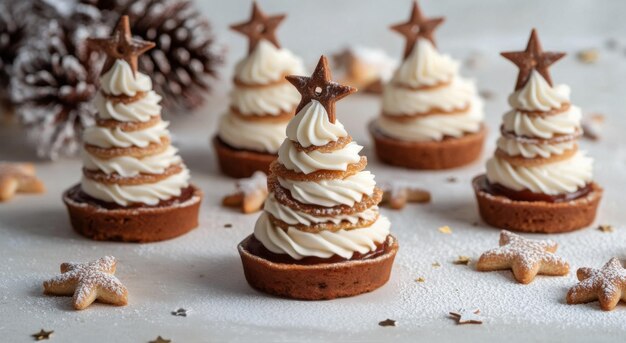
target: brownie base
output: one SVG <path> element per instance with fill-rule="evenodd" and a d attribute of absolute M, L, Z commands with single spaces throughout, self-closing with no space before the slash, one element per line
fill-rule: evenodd
<path fill-rule="evenodd" d="M 90 239 L 102 241 L 118 241 L 139 243 L 156 242 L 171 239 L 184 234 L 198 226 L 198 215 L 203 193 L 199 188 L 191 185 L 193 192 L 188 199 L 163 206 L 108 209 L 97 204 L 79 199 L 72 195 L 80 191 L 80 183 L 67 190 L 63 195 L 63 200 L 68 210 L 72 227 L 76 232 Z"/>
<path fill-rule="evenodd" d="M 573 200 L 561 202 L 531 201 L 524 201 L 512 200 L 506 197 L 489 193 L 483 189 L 485 174 L 474 177 L 472 182 L 478 204 L 480 215 L 487 224 L 498 228 L 517 231 L 539 233 L 560 233 L 572 231 L 587 227 L 592 224 L 595 219 L 597 210 L 603 194 L 603 189 L 595 183 L 590 183 L 591 191 L 586 195 Z"/>
<path fill-rule="evenodd" d="M 238 250 L 241 258 L 246 279 L 250 286 L 262 292 L 286 298 L 306 300 L 327 300 L 342 297 L 349 297 L 372 291 L 384 285 L 389 279 L 392 267 L 398 248 L 397 240 L 389 234 L 385 243 L 385 251 L 382 255 L 372 258 L 332 263 L 324 263 L 308 265 L 303 265 L 283 263 L 276 263 L 250 253 L 246 248 L 248 241 L 253 236 L 249 236 L 238 245 Z"/>
<path fill-rule="evenodd" d="M 277 159 L 278 155 L 257 152 L 244 150 L 234 149 L 222 142 L 216 135 L 212 141 L 217 157 L 220 169 L 225 175 L 236 178 L 246 178 L 251 176 L 256 171 L 261 171 L 269 175 L 269 168 L 271 163 Z"/>
<path fill-rule="evenodd" d="M 416 142 L 397 140 L 384 135 L 375 127 L 374 120 L 368 125 L 370 133 L 374 140 L 376 153 L 379 159 L 386 164 L 412 169 L 427 170 L 434 170 L 449 169 L 464 166 L 478 159 L 482 151 L 483 145 L 487 131 L 486 126 L 482 125 L 478 132 L 467 134 L 459 138 L 447 138 L 441 141 L 432 141 Z"/>

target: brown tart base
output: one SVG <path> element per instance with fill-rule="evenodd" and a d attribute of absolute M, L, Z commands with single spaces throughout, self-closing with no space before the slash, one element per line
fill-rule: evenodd
<path fill-rule="evenodd" d="M 595 183 L 589 184 L 590 189 L 588 193 L 573 200 L 558 202 L 513 200 L 501 195 L 489 193 L 485 188 L 486 175 L 482 174 L 474 178 L 472 182 L 479 208 L 480 214 L 484 221 L 492 226 L 503 229 L 527 232 L 544 233 L 559 233 L 572 231 L 587 227 L 592 224 L 595 219 L 598 206 L 602 197 L 603 189 Z"/>
<path fill-rule="evenodd" d="M 466 165 L 478 159 L 481 153 L 487 130 L 483 124 L 480 130 L 475 133 L 467 134 L 459 138 L 447 138 L 441 141 L 432 141 L 416 142 L 397 140 L 384 135 L 380 130 L 376 128 L 374 122 L 370 122 L 369 126 L 369 130 L 374 140 L 376 153 L 379 159 L 386 164 L 412 169 L 433 170 L 450 169 Z"/>
<path fill-rule="evenodd" d="M 226 144 L 216 136 L 213 138 L 213 145 L 216 152 L 220 168 L 225 175 L 236 178 L 246 178 L 251 176 L 256 171 L 261 171 L 269 175 L 270 164 L 277 159 L 277 155 L 252 151 L 247 150 L 235 149 Z"/>
<path fill-rule="evenodd" d="M 198 226 L 198 217 L 200 205 L 203 195 L 200 189 L 192 185 L 187 188 L 179 198 L 154 206 L 142 206 L 124 207 L 114 206 L 91 199 L 82 192 L 79 184 L 67 190 L 63 195 L 63 200 L 68 209 L 72 226 L 78 233 L 93 240 L 108 241 L 117 241 L 143 243 L 167 240 L 184 234 Z"/>
<path fill-rule="evenodd" d="M 287 298 L 307 300 L 325 300 L 343 297 L 349 297 L 372 291 L 384 285 L 389 279 L 392 267 L 398 248 L 397 240 L 389 234 L 380 254 L 370 258 L 347 260 L 329 263 L 299 264 L 295 263 L 275 262 L 252 253 L 249 248 L 249 242 L 255 239 L 251 234 L 238 245 L 238 250 L 241 257 L 245 276 L 247 281 L 253 288 L 266 293 Z"/>

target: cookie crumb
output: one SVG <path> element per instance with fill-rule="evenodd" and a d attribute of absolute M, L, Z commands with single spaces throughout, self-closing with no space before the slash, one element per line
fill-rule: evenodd
<path fill-rule="evenodd" d="M 382 327 L 390 327 L 388 326 L 395 327 L 396 325 L 396 321 L 391 319 L 386 319 L 386 320 L 379 322 L 378 325 Z"/>
<path fill-rule="evenodd" d="M 592 49 L 587 49 L 579 51 L 577 55 L 579 61 L 586 64 L 591 64 L 596 63 L 599 59 L 600 55 L 598 50 L 594 48 L 590 48 Z"/>
<path fill-rule="evenodd" d="M 614 227 L 611 225 L 603 224 L 598 226 L 598 230 L 605 233 L 609 233 L 614 232 Z"/>
<path fill-rule="evenodd" d="M 452 229 L 448 226 L 443 226 L 438 228 L 438 231 L 444 234 L 452 234 Z"/>
<path fill-rule="evenodd" d="M 453 261 L 453 264 L 458 265 L 467 265 L 469 264 L 471 260 L 470 257 L 466 256 L 460 255 L 457 259 Z"/>

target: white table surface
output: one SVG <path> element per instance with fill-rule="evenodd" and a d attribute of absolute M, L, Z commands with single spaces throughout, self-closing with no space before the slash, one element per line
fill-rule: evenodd
<path fill-rule="evenodd" d="M 438 35 L 441 49 L 460 59 L 478 55 L 479 67 L 462 71 L 467 76 L 476 78 L 480 89 L 496 93 L 485 108 L 491 133 L 482 160 L 463 169 L 441 172 L 414 172 L 382 166 L 374 157 L 364 125 L 380 111 L 378 97 L 354 95 L 338 103 L 338 116 L 370 158 L 368 168 L 381 180 L 402 178 L 431 190 L 434 202 L 427 205 L 411 205 L 400 211 L 384 210 L 401 245 L 389 284 L 374 292 L 353 298 L 315 302 L 294 301 L 267 296 L 251 289 L 245 281 L 235 244 L 251 233 L 257 215 L 244 215 L 220 206 L 221 197 L 232 190 L 233 181 L 219 174 L 209 143 L 217 118 L 227 107 L 230 66 L 243 52 L 245 42 L 225 30 L 225 24 L 248 16 L 248 2 L 202 1 L 202 6 L 218 29 L 222 41 L 231 47 L 230 59 L 208 105 L 193 116 L 174 118 L 171 129 L 196 184 L 205 190 L 199 228 L 180 238 L 160 243 L 140 245 L 89 241 L 73 232 L 59 194 L 80 179 L 80 161 L 68 158 L 54 163 L 38 161 L 38 175 L 47 183 L 47 193 L 38 197 L 21 195 L 0 207 L 0 306 L 0 342 L 27 342 L 40 329 L 56 330 L 50 342 L 147 342 L 159 335 L 177 342 L 250 341 L 483 341 L 494 337 L 511 342 L 586 341 L 613 341 L 624 336 L 626 308 L 622 303 L 613 312 L 601 312 L 597 303 L 572 306 L 565 304 L 566 290 L 576 282 L 575 269 L 584 266 L 599 267 L 611 257 L 626 258 L 626 214 L 623 197 L 626 192 L 626 143 L 623 132 L 626 127 L 626 57 L 623 44 L 610 51 L 605 46 L 606 39 L 625 37 L 624 2 L 566 1 L 451 1 L 424 2 L 427 15 L 447 14 L 448 21 Z M 496 54 L 501 50 L 524 48 L 531 26 L 538 26 L 544 48 L 568 51 L 569 57 L 553 67 L 553 80 L 571 85 L 573 102 L 587 112 L 605 113 L 607 124 L 600 142 L 583 141 L 581 146 L 596 158 L 595 178 L 606 190 L 597 222 L 615 225 L 615 233 L 602 233 L 594 227 L 574 233 L 549 236 L 560 245 L 558 253 L 570 262 L 573 271 L 567 277 L 539 277 L 530 285 L 516 284 L 510 272 L 478 273 L 473 266 L 458 266 L 451 263 L 459 254 L 477 259 L 481 252 L 497 245 L 498 231 L 480 222 L 470 185 L 471 178 L 484 170 L 484 161 L 492 151 L 502 113 L 507 109 L 506 96 L 513 88 L 516 68 Z M 287 1 L 262 1 L 268 13 L 283 9 L 291 14 L 281 33 L 284 43 L 313 64 L 321 52 L 327 53 L 352 41 L 385 48 L 398 55 L 404 42 L 386 29 L 387 25 L 406 19 L 409 1 Z M 44 297 L 41 282 L 57 274 L 60 262 L 86 261 L 110 254 L 119 258 L 117 275 L 130 291 L 130 304 L 124 308 L 96 304 L 81 312 L 72 311 L 70 297 Z M 34 161 L 35 157 L 19 129 L 1 126 L 0 160 Z M 486 321 L 483 325 L 459 326 L 446 316 L 449 311 L 471 306 L 480 308 Z M 575 59 L 575 52 L 588 47 L 600 48 L 600 61 L 586 66 Z M 313 24 L 318 35 L 299 40 L 293 33 L 306 30 Z M 378 322 L 388 318 L 397 320 L 397 327 L 378 327 Z M 188 317 L 175 317 L 169 313 L 180 307 L 188 309 Z M 452 235 L 441 234 L 436 228 L 445 225 L 452 227 Z M 456 183 L 445 182 L 450 175 L 459 179 Z M 413 281 L 424 276 L 424 284 Z M 325 19 L 313 22 L 311 16 Z"/>

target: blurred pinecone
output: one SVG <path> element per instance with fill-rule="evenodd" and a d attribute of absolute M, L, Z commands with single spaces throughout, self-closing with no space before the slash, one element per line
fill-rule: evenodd
<path fill-rule="evenodd" d="M 92 6 L 76 5 L 71 13 L 63 15 L 58 12 L 55 18 L 42 25 L 40 32 L 29 39 L 19 51 L 13 65 L 13 77 L 11 81 L 11 96 L 16 108 L 16 113 L 28 132 L 28 136 L 36 143 L 38 156 L 54 159 L 60 155 L 74 155 L 78 150 L 83 128 L 93 124 L 96 111 L 92 101 L 98 87 L 98 77 L 101 70 L 103 58 L 94 52 L 90 51 L 85 43 L 87 37 L 107 36 L 110 28 L 102 23 L 101 12 Z"/>
<path fill-rule="evenodd" d="M 191 0 L 79 0 L 96 7 L 101 10 L 109 26 L 114 27 L 122 13 L 129 15 L 133 34 L 142 38 L 156 43 L 156 47 L 140 57 L 139 64 L 140 70 L 152 78 L 155 90 L 163 96 L 163 105 L 166 113 L 171 114 L 188 111 L 198 107 L 204 102 L 204 95 L 211 90 L 207 79 L 217 77 L 216 69 L 222 62 L 223 52 L 216 48 L 212 30 L 207 20 L 194 6 Z"/>

